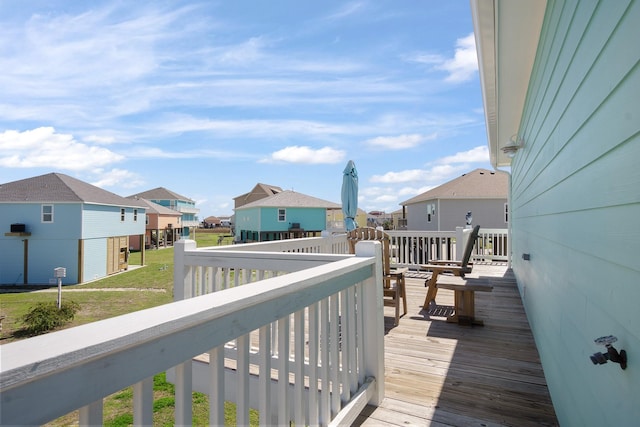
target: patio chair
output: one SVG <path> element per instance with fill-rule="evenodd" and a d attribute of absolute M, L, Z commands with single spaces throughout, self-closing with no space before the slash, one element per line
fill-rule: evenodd
<path fill-rule="evenodd" d="M 431 272 L 431 276 L 425 281 L 425 286 L 428 288 L 426 297 L 423 306 L 424 309 L 428 309 L 431 303 L 435 303 L 435 299 L 437 294 L 437 279 L 439 274 L 448 274 L 464 278 L 465 274 L 472 272 L 473 263 L 470 260 L 471 254 L 479 233 L 480 225 L 476 225 L 473 229 L 466 243 L 461 261 L 449 260 L 433 260 L 426 264 L 420 266 L 420 270 L 427 270 Z"/>
<path fill-rule="evenodd" d="M 395 307 L 395 321 L 394 325 L 398 325 L 400 317 L 400 305 L 402 299 L 403 309 L 403 315 L 407 313 L 407 306 L 405 282 L 405 274 L 409 268 L 390 268 L 390 261 L 391 256 L 390 245 L 390 239 L 388 235 L 382 231 L 374 228 L 366 227 L 355 229 L 347 233 L 347 237 L 351 253 L 355 253 L 355 246 L 358 241 L 380 241 L 382 245 L 383 287 L 384 305 Z"/>

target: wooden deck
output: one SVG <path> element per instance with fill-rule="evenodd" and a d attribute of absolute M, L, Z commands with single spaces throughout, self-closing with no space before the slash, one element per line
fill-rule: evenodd
<path fill-rule="evenodd" d="M 514 276 L 504 265 L 475 265 L 471 276 L 489 276 L 493 289 L 492 293 L 476 292 L 476 316 L 484 321 L 484 326 L 462 326 L 446 322 L 444 317 L 430 316 L 422 307 L 426 292 L 423 279 L 413 277 L 407 278 L 408 314 L 401 318 L 398 326 L 393 326 L 393 308 L 385 308 L 385 388 L 385 399 L 379 408 L 368 406 L 359 417 L 356 425 L 369 426 L 519 426 L 553 426 L 558 425 L 534 341 L 519 295 Z M 453 306 L 453 291 L 440 289 L 436 299 L 441 315 L 446 314 L 448 306 Z"/>

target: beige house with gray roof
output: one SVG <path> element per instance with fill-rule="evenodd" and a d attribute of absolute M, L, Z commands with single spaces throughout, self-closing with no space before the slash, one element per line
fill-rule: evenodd
<path fill-rule="evenodd" d="M 508 219 L 508 174 L 504 172 L 476 169 L 457 178 L 401 203 L 408 230 L 435 231 L 451 231 L 466 224 L 466 213 L 472 212 L 472 223 L 480 225 L 484 228 L 506 228 Z"/>

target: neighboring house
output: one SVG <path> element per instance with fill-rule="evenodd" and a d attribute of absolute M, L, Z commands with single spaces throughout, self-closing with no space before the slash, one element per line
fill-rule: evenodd
<path fill-rule="evenodd" d="M 259 183 L 258 183 L 251 191 L 242 195 L 238 196 L 234 198 L 234 208 L 236 209 L 245 205 L 256 201 L 264 198 L 272 196 L 283 191 L 280 187 Z"/>
<path fill-rule="evenodd" d="M 535 340 L 560 426 L 636 426 L 640 417 L 640 260 L 640 166 L 640 47 L 640 1 L 517 1 L 471 0 L 491 162 L 496 167 L 510 167 L 510 206 L 512 266 Z M 625 371 L 616 363 L 594 365 L 589 356 L 607 349 L 593 340 L 613 334 L 618 339 L 613 348 L 626 350 L 630 363 Z"/>
<path fill-rule="evenodd" d="M 394 210 L 391 214 L 393 227 L 394 230 L 406 230 L 407 228 L 406 221 L 406 217 L 405 219 L 403 209 L 399 209 L 395 211 Z"/>
<path fill-rule="evenodd" d="M 286 190 L 235 209 L 235 241 L 248 242 L 278 240 L 303 237 L 319 236 L 322 231 L 326 229 L 327 209 L 338 209 L 341 205 L 292 191 Z"/>
<path fill-rule="evenodd" d="M 156 249 L 163 247 L 172 246 L 174 242 L 180 238 L 181 230 L 181 213 L 145 199 L 132 197 L 147 205 L 145 222 L 146 226 L 145 245 L 145 249 Z M 137 240 L 132 240 L 129 247 L 133 250 L 140 250 L 142 244 Z"/>
<path fill-rule="evenodd" d="M 54 269 L 60 267 L 67 269 L 63 284 L 74 284 L 96 279 L 128 269 L 129 242 L 142 239 L 144 235 L 146 206 L 139 201 L 128 199 L 58 172 L 43 175 L 0 185 L 0 229 L 5 230 L 0 235 L 0 284 L 26 285 L 55 283 Z"/>
<path fill-rule="evenodd" d="M 476 169 L 457 178 L 401 203 L 405 212 L 407 230 L 442 231 L 451 231 L 466 225 L 466 216 L 468 212 L 472 212 L 472 222 L 484 228 L 506 228 L 508 220 L 508 207 L 507 203 L 508 189 L 508 175 L 503 172 L 498 172 L 481 169 Z"/>
<path fill-rule="evenodd" d="M 205 228 L 211 228 L 220 227 L 221 225 L 221 219 L 215 216 L 207 216 L 202 222 L 202 227 Z"/>
<path fill-rule="evenodd" d="M 344 214 L 342 210 L 342 206 L 339 205 L 339 208 L 327 209 L 327 229 L 336 232 L 345 232 L 344 218 Z M 362 209 L 358 208 L 357 213 L 355 219 L 357 225 L 361 227 L 366 226 L 367 222 L 367 213 Z"/>
<path fill-rule="evenodd" d="M 388 229 L 392 227 L 393 223 L 392 213 L 387 213 L 383 211 L 370 211 L 367 215 L 367 226 L 375 228 L 378 227 L 384 227 Z"/>
<path fill-rule="evenodd" d="M 184 236 L 189 236 L 199 225 L 198 217 L 199 209 L 195 207 L 195 201 L 171 191 L 163 187 L 160 187 L 136 194 L 128 197 L 136 197 L 149 200 L 155 203 L 182 213 L 181 222 L 182 228 L 180 234 Z"/>
<path fill-rule="evenodd" d="M 228 228 L 233 226 L 233 217 L 229 216 L 220 216 L 219 218 L 221 227 L 226 227 Z"/>

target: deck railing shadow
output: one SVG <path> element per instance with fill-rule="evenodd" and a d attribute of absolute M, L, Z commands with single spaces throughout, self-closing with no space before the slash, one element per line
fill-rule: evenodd
<path fill-rule="evenodd" d="M 445 353 L 442 357 L 450 359 L 448 364 L 433 416 L 434 420 L 457 420 L 460 424 L 481 421 L 489 425 L 494 424 L 520 426 L 557 426 L 557 421 L 533 338 L 526 317 L 514 276 L 508 269 L 504 275 L 484 277 L 493 287 L 493 291 L 476 293 L 476 315 L 484 321 L 484 326 L 465 326 L 446 322 L 446 318 L 436 315 L 442 313 L 424 313 L 426 319 L 431 319 L 427 335 L 430 339 L 446 340 L 453 350 Z M 442 298 L 448 301 L 440 306 L 446 312 L 451 295 Z"/>

